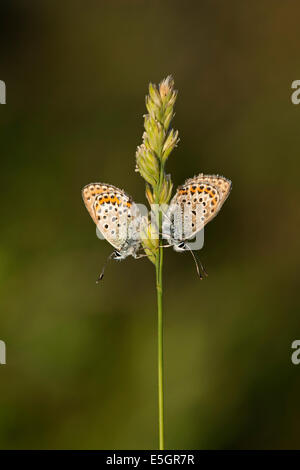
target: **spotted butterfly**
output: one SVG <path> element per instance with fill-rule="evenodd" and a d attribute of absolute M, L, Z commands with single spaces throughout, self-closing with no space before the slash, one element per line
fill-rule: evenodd
<path fill-rule="evenodd" d="M 169 233 L 165 237 L 173 248 L 177 251 L 183 251 L 190 249 L 187 243 L 187 241 L 193 238 L 210 221 L 217 215 L 228 196 L 231 189 L 231 181 L 222 176 L 216 175 L 205 175 L 201 173 L 199 175 L 187 180 L 182 186 L 178 187 L 176 193 L 172 199 L 163 221 L 163 233 Z"/>
<path fill-rule="evenodd" d="M 139 209 L 130 196 L 123 191 L 112 185 L 101 183 L 92 183 L 85 186 L 82 191 L 82 196 L 86 207 L 100 232 L 103 236 L 115 249 L 109 258 L 122 260 L 131 255 L 136 259 L 144 255 L 138 255 L 138 250 L 142 247 L 139 235 L 139 227 L 142 219 Z M 100 277 L 103 278 L 103 271 Z"/>
<path fill-rule="evenodd" d="M 231 181 L 221 176 L 201 174 L 186 181 L 183 186 L 179 187 L 175 195 L 172 199 L 169 207 L 163 218 L 162 230 L 166 233 L 169 228 L 169 235 L 165 236 L 172 247 L 177 251 L 192 250 L 186 242 L 191 239 L 218 213 L 229 194 L 231 187 Z M 85 205 L 100 232 L 104 237 L 115 249 L 109 258 L 121 260 L 131 255 L 136 259 L 145 256 L 137 253 L 141 248 L 140 229 L 143 219 L 137 206 L 129 195 L 115 186 L 101 183 L 90 183 L 83 188 L 82 194 Z M 178 236 L 178 226 L 185 228 Z M 105 268 L 98 278 L 102 279 Z M 190 222 L 186 225 L 185 217 Z M 199 208 L 201 209 L 199 217 Z"/>

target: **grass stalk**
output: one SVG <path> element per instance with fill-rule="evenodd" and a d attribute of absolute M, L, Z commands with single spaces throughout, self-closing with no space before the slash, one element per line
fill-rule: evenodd
<path fill-rule="evenodd" d="M 159 440 L 159 450 L 164 450 L 164 359 L 163 342 L 164 338 L 163 297 L 163 275 L 162 220 L 162 215 L 161 205 L 168 204 L 172 191 L 172 183 L 170 175 L 166 174 L 164 169 L 166 161 L 173 149 L 178 145 L 178 132 L 170 128 L 170 123 L 174 115 L 173 110 L 177 95 L 172 77 L 169 76 L 160 83 L 158 88 L 150 82 L 149 89 L 149 94 L 146 98 L 146 106 L 149 114 L 144 116 L 144 126 L 143 143 L 137 148 L 136 155 L 137 170 L 146 181 L 146 196 L 156 215 L 156 223 L 153 228 L 150 222 L 146 227 L 146 236 L 142 237 L 143 247 L 150 261 L 155 265 L 156 275 L 157 307 L 157 347 L 158 375 L 158 418 Z M 158 235 L 153 238 L 152 233 Z"/>
<path fill-rule="evenodd" d="M 163 314 L 163 252 L 161 235 L 162 229 L 162 214 L 159 207 L 158 217 L 159 237 L 159 246 L 156 258 L 155 266 L 156 270 L 156 280 L 157 302 L 157 351 L 158 369 L 157 367 L 158 375 L 158 420 L 159 442 L 159 450 L 164 450 L 164 343 L 163 345 L 164 337 L 164 332 L 163 325 L 164 321 Z M 163 165 L 160 166 L 160 181 L 163 174 Z M 159 199 L 160 187 L 156 199 L 157 202 Z"/>

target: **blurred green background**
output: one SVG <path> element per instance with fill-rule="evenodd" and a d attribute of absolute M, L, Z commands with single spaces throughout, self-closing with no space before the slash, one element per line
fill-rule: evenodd
<path fill-rule="evenodd" d="M 207 227 L 201 258 L 210 276 L 200 283 L 190 255 L 165 251 L 164 276 L 165 295 L 166 441 L 167 448 L 250 449 L 300 448 L 299 421 L 300 366 L 291 364 L 291 342 L 300 338 L 299 299 L 299 233 L 300 107 L 291 104 L 291 82 L 300 78 L 299 41 L 300 5 L 293 1 L 141 1 L 10 1 L 0 1 L 0 78 L 7 84 L 7 104 L 0 106 L 1 141 L 0 338 L 7 344 L 7 365 L 0 367 L 0 448 L 140 449 L 157 448 L 156 318 L 155 273 L 150 261 L 129 259 L 109 266 L 102 286 L 94 282 L 111 247 L 95 237 L 95 227 L 81 200 L 81 187 L 92 181 L 108 182 L 125 189 L 138 202 L 144 202 L 144 180 L 134 171 L 136 146 L 140 144 L 143 129 L 144 99 L 149 81 L 158 82 L 171 72 L 179 91 L 174 124 L 182 140 L 167 164 L 175 185 L 200 172 L 222 174 L 234 181 L 232 193 L 218 217 Z"/>

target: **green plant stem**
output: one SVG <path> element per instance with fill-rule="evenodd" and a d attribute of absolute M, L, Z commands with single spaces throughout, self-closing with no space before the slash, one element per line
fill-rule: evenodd
<path fill-rule="evenodd" d="M 164 451 L 164 387 L 163 382 L 164 374 L 163 351 L 163 316 L 162 293 L 163 295 L 162 278 L 163 254 L 163 248 L 159 248 L 159 251 L 156 258 L 156 280 L 157 296 L 158 318 L 158 400 L 159 422 L 159 449 Z"/>
<path fill-rule="evenodd" d="M 159 247 L 156 259 L 156 281 L 157 297 L 158 319 L 158 391 L 158 408 L 159 440 L 159 449 L 164 451 L 164 372 L 163 349 L 163 287 L 162 283 L 163 263 L 163 249 L 161 246 L 162 240 L 161 236 L 162 226 L 162 214 L 159 208 L 158 216 L 159 238 Z M 164 172 L 163 164 L 160 165 L 160 175 L 158 189 L 156 196 L 156 203 L 159 204 L 159 196 L 161 188 Z"/>

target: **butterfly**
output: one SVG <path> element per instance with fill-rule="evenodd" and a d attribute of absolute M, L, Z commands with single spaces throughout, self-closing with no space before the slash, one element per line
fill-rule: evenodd
<path fill-rule="evenodd" d="M 134 202 L 131 197 L 122 190 L 110 184 L 98 183 L 91 183 L 82 188 L 82 196 L 86 207 L 102 236 L 114 247 L 114 252 L 108 257 L 111 259 L 123 260 L 130 255 L 137 259 L 146 255 L 137 254 L 141 247 L 141 241 L 139 235 L 142 217 L 137 205 Z M 98 279 L 100 281 L 103 277 L 105 265 Z"/>
<path fill-rule="evenodd" d="M 188 250 L 194 255 L 188 243 L 188 241 L 194 238 L 204 227 L 209 222 L 217 215 L 225 201 L 229 195 L 232 185 L 230 180 L 222 176 L 216 175 L 206 175 L 202 174 L 186 180 L 184 184 L 177 189 L 176 193 L 172 199 L 163 219 L 163 223 L 162 227 L 163 237 L 168 240 L 169 245 L 163 246 L 173 246 L 174 250 L 180 252 Z M 200 278 L 202 277 L 199 272 L 195 257 L 194 257 Z M 201 265 L 203 272 L 207 274 L 202 265 Z"/>
<path fill-rule="evenodd" d="M 201 174 L 188 180 L 178 188 L 167 210 L 163 215 L 162 231 L 169 244 L 162 247 L 172 246 L 177 251 L 184 251 L 188 250 L 194 255 L 188 243 L 219 211 L 230 193 L 231 187 L 231 181 L 219 175 L 205 175 Z M 141 247 L 140 230 L 144 220 L 138 207 L 129 195 L 122 190 L 112 185 L 101 183 L 90 183 L 83 188 L 82 195 L 85 205 L 101 234 L 115 249 L 108 259 L 122 260 L 131 255 L 137 259 L 147 255 L 138 253 Z M 102 280 L 106 263 L 98 279 Z M 198 273 L 201 278 L 196 260 L 194 256 Z M 201 264 L 203 272 L 205 271 Z"/>

